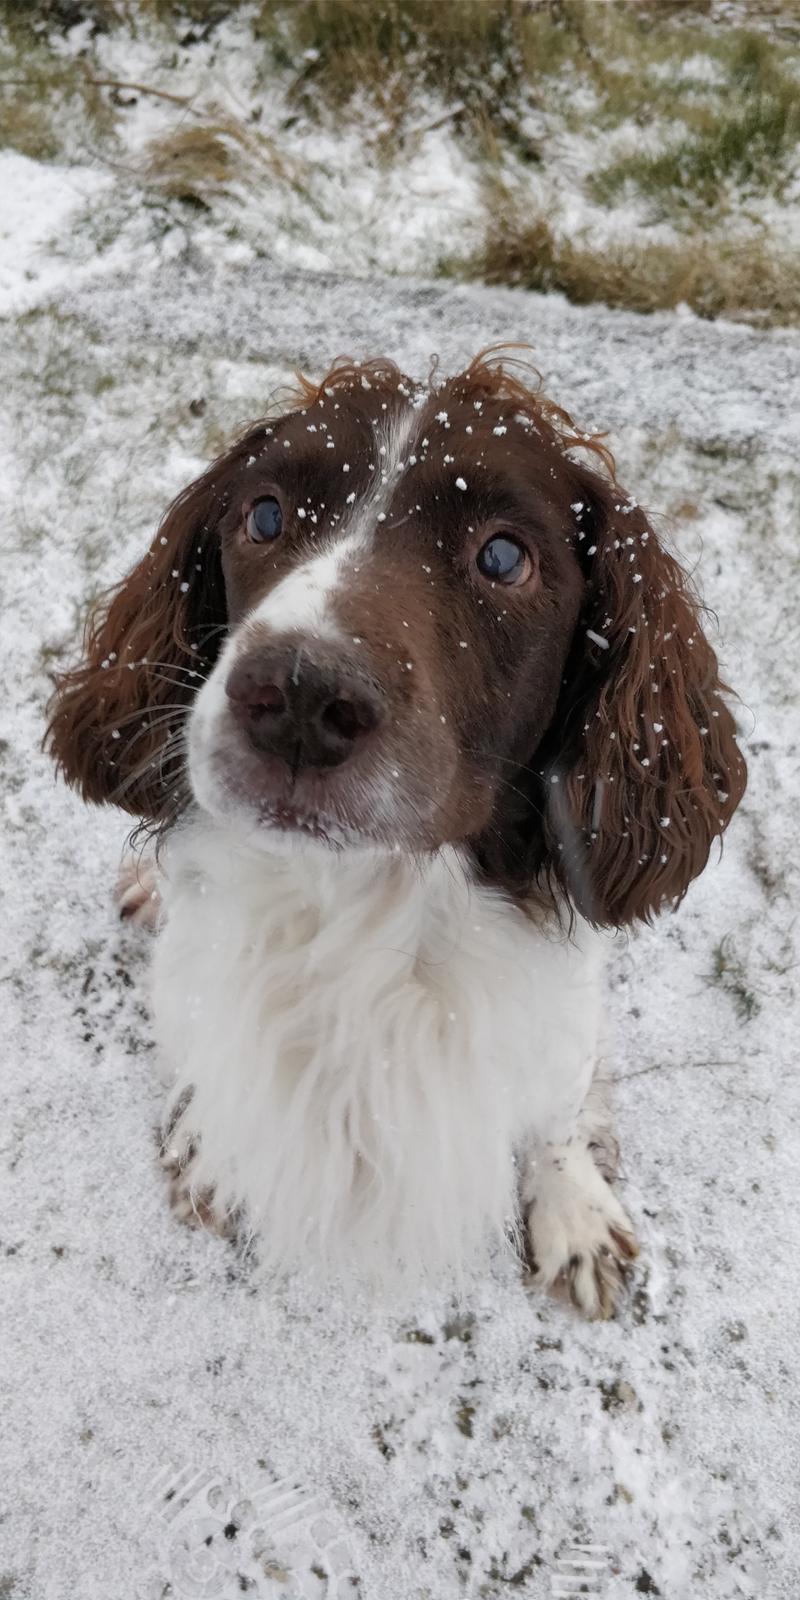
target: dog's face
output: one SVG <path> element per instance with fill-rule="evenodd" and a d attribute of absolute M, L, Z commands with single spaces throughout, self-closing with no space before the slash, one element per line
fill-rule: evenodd
<path fill-rule="evenodd" d="M 91 799 L 115 799 L 139 814 L 167 822 L 193 797 L 200 806 L 267 844 L 312 835 L 339 849 L 365 843 L 416 853 L 462 843 L 487 877 L 523 895 L 548 881 L 596 921 L 620 924 L 681 896 L 733 812 L 745 775 L 709 646 L 683 576 L 638 509 L 598 468 L 575 459 L 570 420 L 495 364 L 478 361 L 459 376 L 423 393 L 386 361 L 336 369 L 283 416 L 255 427 L 174 504 L 154 545 L 89 634 L 87 663 L 63 680 L 50 728 L 58 759 Z"/>
<path fill-rule="evenodd" d="M 580 513 L 570 507 L 566 476 L 549 477 L 545 453 L 532 447 L 531 422 L 499 398 L 473 399 L 457 381 L 418 407 L 394 383 L 321 393 L 308 407 L 276 424 L 236 475 L 218 528 L 230 635 L 191 712 L 188 737 L 190 778 L 195 796 L 207 810 L 250 828 L 310 833 L 348 845 L 366 840 L 415 852 L 478 836 L 489 824 L 504 783 L 537 745 L 552 719 L 585 584 L 576 549 Z"/>

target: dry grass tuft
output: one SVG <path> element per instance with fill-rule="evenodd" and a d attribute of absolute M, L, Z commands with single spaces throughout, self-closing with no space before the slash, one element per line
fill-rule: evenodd
<path fill-rule="evenodd" d="M 445 263 L 446 270 L 494 284 L 517 286 L 542 292 L 561 292 L 575 304 L 601 303 L 646 314 L 684 304 L 704 318 L 726 317 L 766 325 L 800 322 L 800 262 L 795 255 L 783 254 L 761 235 L 737 243 L 696 233 L 676 245 L 628 243 L 615 248 L 589 247 L 579 242 L 558 238 L 544 217 L 523 217 L 508 208 L 496 218 L 480 252 L 468 264 Z"/>
<path fill-rule="evenodd" d="M 240 184 L 261 182 L 267 174 L 273 179 L 287 177 L 286 163 L 280 158 L 271 141 L 234 118 L 222 115 L 215 119 L 202 119 L 193 124 L 183 124 L 171 132 L 151 142 L 147 149 L 141 175 L 144 184 L 163 198 L 173 198 L 199 209 L 210 209 L 215 200 L 232 194 Z"/>

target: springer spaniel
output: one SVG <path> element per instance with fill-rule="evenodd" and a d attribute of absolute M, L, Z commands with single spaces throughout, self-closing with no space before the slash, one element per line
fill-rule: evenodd
<path fill-rule="evenodd" d="M 48 735 L 58 766 L 89 801 L 117 804 L 161 831 L 165 914 L 155 953 L 154 1008 L 158 1041 L 176 1076 L 169 1136 L 178 1201 L 204 1218 L 243 1213 L 269 1263 L 317 1262 L 382 1275 L 456 1267 L 508 1232 L 529 1251 L 538 1284 L 564 1287 L 587 1316 L 610 1315 L 637 1247 L 632 1225 L 612 1188 L 614 1145 L 597 1073 L 603 1046 L 601 973 L 608 933 L 679 903 L 744 793 L 745 769 L 695 595 L 638 506 L 618 487 L 609 453 L 497 355 L 484 354 L 457 376 L 418 385 L 387 360 L 337 364 L 317 386 L 303 378 L 286 411 L 254 426 L 175 500 L 150 550 L 89 622 L 84 661 L 59 679 Z M 153 880 L 125 884 L 122 913 L 152 907 Z"/>

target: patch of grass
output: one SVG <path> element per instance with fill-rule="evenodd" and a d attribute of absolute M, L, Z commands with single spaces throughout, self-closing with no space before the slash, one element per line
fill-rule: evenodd
<path fill-rule="evenodd" d="M 705 159 L 733 166 L 752 129 L 765 140 L 767 160 L 788 138 L 785 100 L 793 98 L 794 80 L 783 68 L 784 51 L 763 33 L 719 26 L 710 19 L 710 0 L 551 0 L 547 4 L 521 0 L 261 0 L 253 25 L 280 67 L 295 71 L 292 96 L 312 118 L 321 102 L 340 110 L 356 96 L 376 101 L 396 133 L 412 98 L 424 87 L 450 108 L 460 132 L 477 134 L 489 154 L 509 150 L 524 160 L 537 158 L 519 126 L 526 108 L 558 107 L 567 122 L 580 126 L 587 109 L 575 104 L 577 89 L 594 101 L 593 120 L 608 127 L 637 116 L 650 126 L 654 114 L 698 128 L 708 147 Z M 729 108 L 729 90 L 748 103 L 741 131 Z M 698 69 L 686 72 L 695 57 L 717 68 L 721 84 Z M 720 150 L 712 150 L 718 122 Z"/>
<path fill-rule="evenodd" d="M 354 101 L 370 101 L 379 112 L 385 130 L 377 142 L 379 157 L 395 156 L 418 112 L 421 91 L 435 97 L 458 136 L 471 142 L 489 161 L 509 150 L 524 162 L 538 160 L 538 151 L 521 126 L 520 109 L 531 83 L 553 78 L 581 52 L 584 0 L 533 6 L 524 0 L 355 0 L 262 0 L 254 25 L 277 66 L 293 73 L 289 96 L 300 112 L 314 120 L 323 106 L 340 115 Z"/>
<path fill-rule="evenodd" d="M 611 307 L 649 313 L 686 304 L 700 316 L 711 319 L 723 316 L 768 325 L 800 322 L 800 262 L 795 255 L 782 254 L 760 236 L 734 242 L 697 233 L 675 245 L 632 242 L 613 247 L 592 247 L 556 234 L 544 216 L 524 216 L 513 206 L 497 211 L 482 249 L 468 262 L 444 261 L 441 269 L 447 274 L 543 292 L 561 292 L 575 304 L 604 303 Z"/>
<path fill-rule="evenodd" d="M 185 32 L 188 24 L 198 24 L 208 31 L 236 11 L 242 10 L 242 0 L 183 0 L 177 5 L 171 0 L 0 0 L 0 21 L 20 35 L 39 36 L 52 32 L 65 33 L 77 26 L 88 24 L 93 34 L 105 33 L 121 26 L 135 27 L 137 22 L 155 19 Z"/>
<path fill-rule="evenodd" d="M 0 148 L 9 147 L 32 159 L 47 162 L 59 161 L 114 138 L 114 109 L 100 90 L 83 62 L 60 57 L 44 45 L 29 40 L 24 49 L 0 37 Z M 82 130 L 80 135 L 70 134 L 75 141 L 74 150 L 65 149 L 65 127 Z"/>
<path fill-rule="evenodd" d="M 437 91 L 445 101 L 457 99 L 469 88 L 484 103 L 528 75 L 558 69 L 572 53 L 583 5 L 535 7 L 518 0 L 380 0 L 289 0 L 262 6 L 257 26 L 263 34 L 271 35 L 276 16 L 284 22 L 286 42 L 306 60 L 303 75 L 306 86 L 321 90 L 333 103 L 344 104 L 358 93 L 373 93 L 398 74 Z"/>
<path fill-rule="evenodd" d="M 605 167 L 589 183 L 595 198 L 605 203 L 613 202 L 628 185 L 649 198 L 676 197 L 685 204 L 695 202 L 708 206 L 719 198 L 722 185 L 729 181 L 749 189 L 779 190 L 788 173 L 790 160 L 800 141 L 800 80 L 783 68 L 781 52 L 763 34 L 743 33 L 731 37 L 726 84 L 716 104 L 692 108 L 693 128 L 663 151 L 655 153 L 631 152 Z M 679 114 L 686 110 L 677 96 L 673 110 Z"/>
<path fill-rule="evenodd" d="M 749 1022 L 758 1014 L 761 1008 L 759 999 L 747 981 L 747 973 L 744 963 L 735 951 L 731 936 L 726 936 L 714 948 L 712 954 L 712 970 L 706 977 L 708 982 L 723 989 L 731 996 L 740 1020 Z"/>
<path fill-rule="evenodd" d="M 725 61 L 735 29 L 716 30 L 707 20 L 711 0 L 547 0 L 347 0 L 262 0 L 255 27 L 270 48 L 277 65 L 296 71 L 291 96 L 312 119 L 322 103 L 340 111 L 358 96 L 376 102 L 395 138 L 402 137 L 405 114 L 422 86 L 449 107 L 456 132 L 474 139 L 486 159 L 498 161 L 510 153 L 524 162 L 540 160 L 541 153 L 524 130 L 525 110 L 556 110 L 566 124 L 578 129 L 586 124 L 588 91 L 595 125 L 613 126 L 636 115 L 651 124 L 654 112 L 669 118 L 694 117 L 693 89 L 704 98 L 711 92 L 707 81 L 681 78 L 682 62 L 697 55 Z M 765 57 L 773 58 L 772 46 L 765 42 Z"/>

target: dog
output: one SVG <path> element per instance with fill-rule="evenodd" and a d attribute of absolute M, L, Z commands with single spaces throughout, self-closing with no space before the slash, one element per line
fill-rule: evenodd
<path fill-rule="evenodd" d="M 253 426 L 174 501 L 146 555 L 89 620 L 83 660 L 57 680 L 47 737 L 59 769 L 89 802 L 118 804 L 158 833 L 164 914 L 154 957 L 153 1002 L 157 1041 L 175 1076 L 167 1146 L 177 1204 L 203 1220 L 244 1215 L 268 1264 L 398 1276 L 456 1271 L 508 1237 L 527 1252 L 536 1284 L 565 1291 L 588 1318 L 612 1315 L 638 1247 L 633 1226 L 612 1187 L 616 1153 L 598 1070 L 605 1052 L 601 970 L 611 934 L 677 905 L 727 827 L 745 788 L 745 767 L 696 594 L 640 507 L 621 490 L 602 439 L 581 434 L 515 356 L 490 350 L 456 375 L 416 383 L 388 359 L 336 363 L 319 384 L 303 378 L 285 405 Z M 152 920 L 159 890 L 149 872 L 124 880 L 121 911 Z"/>

